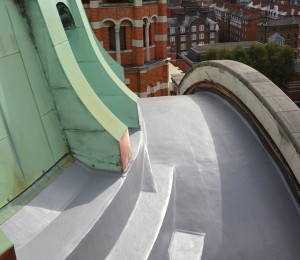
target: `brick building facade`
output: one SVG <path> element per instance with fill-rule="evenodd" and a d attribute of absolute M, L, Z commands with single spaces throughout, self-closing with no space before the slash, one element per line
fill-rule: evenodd
<path fill-rule="evenodd" d="M 166 0 L 145 1 L 139 0 L 99 0 L 95 1 L 83 0 L 84 6 L 92 27 L 97 38 L 112 57 L 124 67 L 126 84 L 134 92 L 141 97 L 168 95 L 168 64 L 164 61 L 167 57 L 167 7 Z"/>
<path fill-rule="evenodd" d="M 258 10 L 263 12 L 266 17 L 274 19 L 277 19 L 284 16 L 295 15 L 300 15 L 300 10 L 299 1 L 276 0 L 275 0 L 252 0 L 249 4 L 244 7 L 254 10 Z"/>
<path fill-rule="evenodd" d="M 168 18 L 168 34 L 169 44 L 171 47 L 172 51 L 184 55 L 186 55 L 190 48 L 198 45 L 202 45 L 210 43 L 214 43 L 218 42 L 218 24 L 204 15 L 195 15 L 191 16 L 183 13 L 178 13 L 180 14 L 176 14 L 174 18 Z"/>
<path fill-rule="evenodd" d="M 269 37 L 277 33 L 281 35 L 284 39 L 284 44 L 288 45 L 293 48 L 297 48 L 298 44 L 298 30 L 300 22 L 300 17 L 298 16 L 291 16 L 286 18 L 278 19 L 269 19 L 260 23 L 257 24 L 256 29 L 256 40 L 261 42 L 263 43 L 267 43 Z"/>
<path fill-rule="evenodd" d="M 220 42 L 245 41 L 253 41 L 255 40 L 264 43 L 266 43 L 277 35 L 284 39 L 279 44 L 285 44 L 297 49 L 298 30 L 298 26 L 300 23 L 300 10 L 299 1 L 284 1 L 274 0 L 270 1 L 264 0 L 253 0 L 246 4 L 241 5 L 236 1 L 226 1 L 216 0 L 213 6 L 217 21 L 218 21 L 220 29 L 219 36 Z"/>
<path fill-rule="evenodd" d="M 237 4 L 227 3 L 222 2 L 224 1 L 217 1 L 215 5 L 214 10 L 216 16 L 216 20 L 219 24 L 220 30 L 219 37 L 220 41 L 225 42 L 251 41 L 256 41 L 256 24 L 264 20 L 264 14 L 260 11 L 245 8 Z"/>

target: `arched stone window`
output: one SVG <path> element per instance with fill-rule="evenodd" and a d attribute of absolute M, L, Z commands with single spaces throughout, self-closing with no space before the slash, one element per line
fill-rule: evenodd
<path fill-rule="evenodd" d="M 57 3 L 56 7 L 57 7 L 58 12 L 64 28 L 66 30 L 70 29 L 75 28 L 75 22 L 71 13 L 69 9 L 65 4 L 60 2 L 61 3 Z"/>

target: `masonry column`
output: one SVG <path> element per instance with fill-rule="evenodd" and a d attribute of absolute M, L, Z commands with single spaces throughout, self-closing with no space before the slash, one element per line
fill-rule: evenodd
<path fill-rule="evenodd" d="M 150 48 L 149 43 L 149 31 L 150 23 L 148 20 L 145 25 L 145 35 L 146 51 L 146 61 L 149 62 L 150 60 L 150 50 L 149 46 Z"/>
<path fill-rule="evenodd" d="M 133 52 L 133 65 L 138 66 L 143 66 L 144 64 L 144 58 L 143 29 L 143 22 L 142 18 L 143 14 L 142 4 L 142 0 L 134 0 L 134 10 L 133 15 L 134 19 L 133 32 L 132 46 Z"/>
<path fill-rule="evenodd" d="M 167 57 L 167 0 L 159 0 L 158 7 L 158 20 L 156 24 L 156 33 L 155 37 L 156 47 L 156 58 L 161 59 L 166 59 Z"/>
<path fill-rule="evenodd" d="M 115 25 L 115 33 L 116 49 L 116 59 L 119 64 L 121 64 L 121 59 L 120 44 L 120 33 L 119 35 L 120 29 L 120 25 Z"/>

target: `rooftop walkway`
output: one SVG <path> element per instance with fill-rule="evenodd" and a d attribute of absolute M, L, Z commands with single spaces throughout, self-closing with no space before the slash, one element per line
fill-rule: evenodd
<path fill-rule="evenodd" d="M 175 207 L 176 229 L 191 232 L 205 233 L 204 252 L 204 259 L 298 259 L 300 254 L 299 240 L 300 228 L 300 219 L 295 206 L 282 180 L 282 174 L 249 125 L 231 105 L 217 95 L 206 92 L 202 92 L 193 95 L 139 100 L 147 131 L 150 159 L 153 164 L 165 164 L 175 167 Z"/>
<path fill-rule="evenodd" d="M 300 228 L 300 220 L 296 205 L 283 181 L 282 174 L 277 166 L 245 119 L 226 101 L 217 95 L 207 92 L 200 92 L 194 95 L 140 99 L 139 104 L 144 124 L 141 131 L 131 134 L 134 156 L 134 160 L 125 176 L 121 178 L 117 175 L 108 175 L 98 171 L 90 172 L 84 167 L 76 162 L 30 203 L 0 227 L 14 243 L 18 259 L 138 259 L 185 259 L 184 256 L 201 256 L 206 260 L 223 259 L 298 259 L 300 254 L 299 240 Z M 147 162 L 147 148 L 151 164 L 142 171 L 138 169 L 141 161 Z M 184 254 L 185 245 L 190 245 L 192 252 Z M 190 243 L 181 243 L 180 239 L 190 240 Z"/>

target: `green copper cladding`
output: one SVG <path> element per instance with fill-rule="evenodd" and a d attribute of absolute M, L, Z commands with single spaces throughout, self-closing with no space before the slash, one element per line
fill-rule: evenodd
<path fill-rule="evenodd" d="M 120 141 L 127 132 L 127 126 L 110 109 L 101 99 L 106 99 L 105 94 L 110 96 L 115 100 L 110 103 L 120 103 L 119 97 L 114 95 L 114 87 L 111 88 L 111 95 L 108 91 L 102 95 L 96 93 L 89 83 L 76 59 L 66 34 L 57 8 L 58 3 L 64 4 L 69 8 L 68 1 L 60 1 L 52 0 L 48 1 L 36 0 L 23 0 L 26 16 L 29 20 L 30 28 L 49 84 L 60 119 L 60 122 L 67 140 L 70 150 L 74 156 L 91 167 L 102 169 L 118 171 L 122 169 Z M 111 75 L 103 73 L 103 78 L 99 77 L 98 82 L 92 81 L 99 86 L 106 84 L 113 84 L 110 80 L 104 78 L 112 76 L 118 79 L 115 74 L 110 70 Z M 81 47 L 89 46 L 88 42 L 91 38 L 87 38 L 87 33 L 80 33 L 80 39 L 76 38 L 85 44 Z M 137 114 L 137 106 L 133 99 L 132 107 L 133 113 L 128 112 L 129 118 L 133 115 Z M 93 52 L 82 50 L 81 56 L 92 55 L 96 65 L 97 62 Z M 79 19 L 79 10 L 75 20 Z M 78 30 L 84 32 L 84 27 Z M 78 5 L 74 5 L 75 10 Z M 126 110 L 125 106 L 122 110 Z"/>
<path fill-rule="evenodd" d="M 67 1 L 72 15 L 75 22 L 75 27 L 65 30 L 74 55 L 79 66 L 85 77 L 94 91 L 112 113 L 116 116 L 128 127 L 139 127 L 137 105 L 137 96 L 129 90 L 125 84 L 120 79 L 111 68 L 100 51 L 85 14 L 82 4 L 80 0 L 73 1 Z"/>
<path fill-rule="evenodd" d="M 0 154 L 0 208 L 2 208 L 43 176 L 65 155 L 69 153 L 89 166 L 101 169 L 120 171 L 126 166 L 130 157 L 128 127 L 138 127 L 137 97 L 127 89 L 123 82 L 124 76 L 121 67 L 108 56 L 95 38 L 88 23 L 80 1 L 59 1 L 67 6 L 74 18 L 74 24 L 71 20 L 65 23 L 74 33 L 67 36 L 57 9 L 57 0 L 26 0 L 22 1 L 0 0 Z"/>
<path fill-rule="evenodd" d="M 50 94 L 47 82 L 33 43 L 29 35 L 29 29 L 26 21 L 20 14 L 20 10 L 14 1 L 10 1 L 0 0 L 0 112 L 0 208 L 6 204 L 26 189 L 39 178 L 61 158 L 68 151 L 58 122 L 56 110 Z"/>

